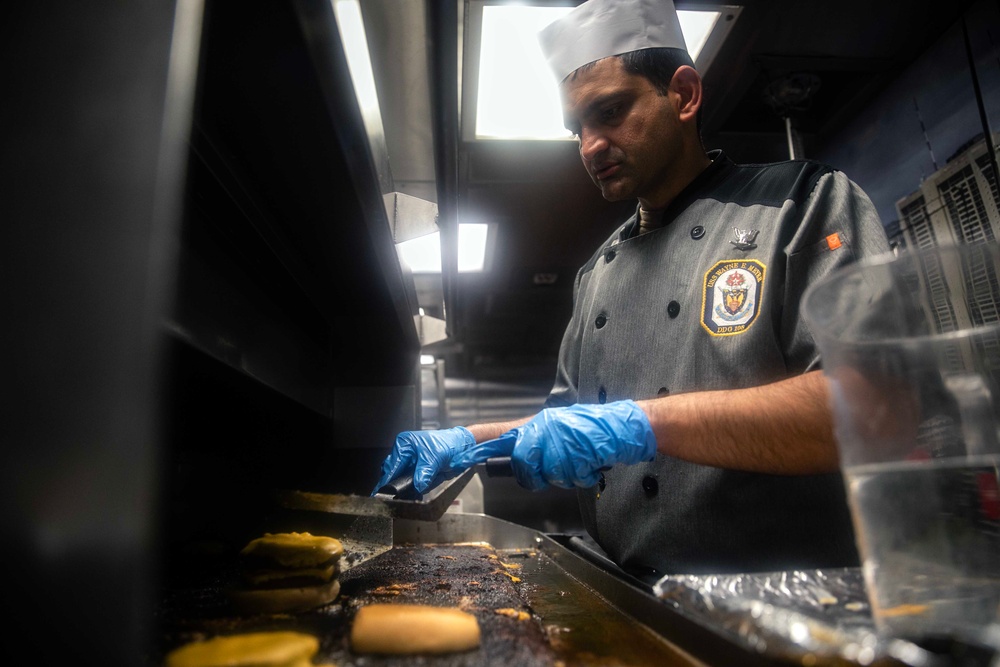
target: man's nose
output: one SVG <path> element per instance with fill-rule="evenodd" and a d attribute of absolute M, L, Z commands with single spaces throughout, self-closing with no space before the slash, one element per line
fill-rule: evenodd
<path fill-rule="evenodd" d="M 601 155 L 608 147 L 608 142 L 605 136 L 601 132 L 586 131 L 582 131 L 580 137 L 580 145 L 579 147 L 581 156 L 585 161 L 590 162 Z"/>

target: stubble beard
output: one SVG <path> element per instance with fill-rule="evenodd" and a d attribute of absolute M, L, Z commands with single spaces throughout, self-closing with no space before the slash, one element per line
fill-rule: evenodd
<path fill-rule="evenodd" d="M 635 188 L 627 183 L 625 177 L 617 177 L 605 182 L 602 182 L 592 178 L 592 179 L 600 190 L 604 199 L 610 202 L 614 202 L 634 198 L 633 189 Z"/>

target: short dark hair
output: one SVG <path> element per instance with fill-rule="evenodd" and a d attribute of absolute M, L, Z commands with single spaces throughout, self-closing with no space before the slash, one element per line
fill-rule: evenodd
<path fill-rule="evenodd" d="M 694 69 L 694 64 L 690 56 L 685 50 L 674 48 L 647 48 L 618 55 L 626 72 L 642 76 L 651 82 L 660 95 L 665 95 L 668 91 L 670 82 L 679 67 L 686 65 Z"/>
<path fill-rule="evenodd" d="M 693 68 L 694 64 L 688 53 L 682 49 L 660 47 L 636 50 L 615 56 L 620 60 L 626 72 L 642 76 L 651 82 L 660 95 L 665 95 L 668 91 L 670 82 L 679 67 L 686 65 Z M 574 80 L 578 74 L 588 71 L 594 67 L 598 61 L 593 61 L 578 68 L 567 76 L 567 80 Z"/>

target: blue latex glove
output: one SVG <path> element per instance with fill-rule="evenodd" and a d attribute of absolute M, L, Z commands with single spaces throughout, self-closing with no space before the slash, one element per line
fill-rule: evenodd
<path fill-rule="evenodd" d="M 402 474 L 412 474 L 414 490 L 422 494 L 440 482 L 455 476 L 469 466 L 456 467 L 452 462 L 455 454 L 475 445 L 475 437 L 466 429 L 460 426 L 449 429 L 425 431 L 408 431 L 400 433 L 397 437 L 392 451 L 382 464 L 380 480 L 372 491 L 372 496 L 384 485 Z"/>
<path fill-rule="evenodd" d="M 536 490 L 552 485 L 564 488 L 591 487 L 598 482 L 600 471 L 620 463 L 631 464 L 655 460 L 656 440 L 646 415 L 633 400 L 625 400 L 602 405 L 578 405 L 543 410 L 529 422 L 504 434 L 499 438 L 464 449 L 451 459 L 451 464 L 461 469 L 495 456 L 511 456 L 515 477 L 521 486 Z"/>

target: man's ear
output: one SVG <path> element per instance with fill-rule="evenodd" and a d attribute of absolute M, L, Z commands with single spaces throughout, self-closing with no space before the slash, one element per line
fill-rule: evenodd
<path fill-rule="evenodd" d="M 676 96 L 678 118 L 683 122 L 695 121 L 702 102 L 702 94 L 703 90 L 701 77 L 695 69 L 686 65 L 682 65 L 676 71 L 671 80 L 669 88 Z"/>

